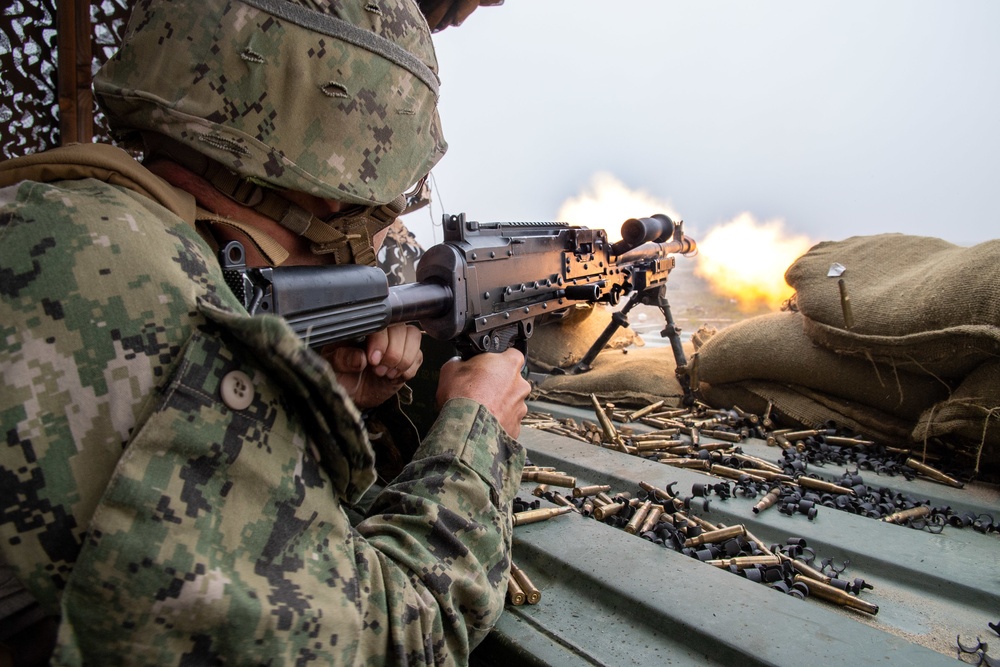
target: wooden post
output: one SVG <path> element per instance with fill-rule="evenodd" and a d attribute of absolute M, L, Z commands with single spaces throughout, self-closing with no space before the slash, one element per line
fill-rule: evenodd
<path fill-rule="evenodd" d="M 91 70 L 93 57 L 92 44 L 92 31 L 89 0 L 59 0 L 57 8 L 57 19 L 58 33 L 57 84 L 60 118 L 60 145 L 76 142 L 91 143 L 94 134 L 93 99 L 91 90 L 92 78 Z"/>

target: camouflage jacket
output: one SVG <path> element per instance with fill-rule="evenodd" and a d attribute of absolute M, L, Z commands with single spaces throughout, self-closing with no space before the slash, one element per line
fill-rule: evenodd
<path fill-rule="evenodd" d="M 55 661 L 67 664 L 168 664 L 182 662 L 384 664 L 462 663 L 501 613 L 510 561 L 511 504 L 525 455 L 481 405 L 467 400 L 449 401 L 410 465 L 380 493 L 364 520 L 352 527 L 344 512 L 374 481 L 372 450 L 359 417 L 325 361 L 301 344 L 280 318 L 247 316 L 224 285 L 216 259 L 190 225 L 145 195 L 100 180 L 80 179 L 43 183 L 26 181 L 0 190 L 0 420 L 7 443 L 0 450 L 0 555 L 42 607 L 61 618 Z"/>

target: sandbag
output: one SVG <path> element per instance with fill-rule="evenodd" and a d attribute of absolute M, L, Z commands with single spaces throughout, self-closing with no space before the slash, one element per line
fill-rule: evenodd
<path fill-rule="evenodd" d="M 918 373 L 929 373 L 944 378 L 961 378 L 992 357 L 1000 355 L 1000 239 L 965 248 L 940 239 L 899 234 L 882 234 L 817 244 L 788 268 L 784 279 L 795 289 L 794 304 L 803 315 L 804 332 L 814 341 L 836 352 L 870 358 L 880 363 Z M 848 329 L 838 280 L 843 278 L 854 323 Z M 827 276 L 834 263 L 844 266 L 842 276 Z"/>
<path fill-rule="evenodd" d="M 697 394 L 700 400 L 713 407 L 730 408 L 735 405 L 748 412 L 763 415 L 769 401 L 773 402 L 772 417 L 780 426 L 795 428 L 813 428 L 831 422 L 840 428 L 851 430 L 858 434 L 884 445 L 910 446 L 910 433 L 913 422 L 901 419 L 873 408 L 823 394 L 803 387 L 759 380 L 749 380 L 733 383 L 699 386 Z"/>
<path fill-rule="evenodd" d="M 667 346 L 603 351 L 596 358 L 590 371 L 576 375 L 553 375 L 546 378 L 535 387 L 531 398 L 569 405 L 590 407 L 592 403 L 589 395 L 594 394 L 603 402 L 612 402 L 619 406 L 640 408 L 663 399 L 668 406 L 680 406 L 683 396 L 683 391 L 675 375 L 676 365 L 671 348 Z"/>
<path fill-rule="evenodd" d="M 555 369 L 568 369 L 578 363 L 586 354 L 613 318 L 612 311 L 603 305 L 580 304 L 568 309 L 557 319 L 537 323 L 532 336 L 528 341 L 528 367 L 533 371 L 550 372 Z M 621 326 L 603 349 L 619 350 L 630 346 L 641 347 L 645 342 L 630 328 Z"/>
<path fill-rule="evenodd" d="M 1000 360 L 994 359 L 982 365 L 966 377 L 949 398 L 938 403 L 924 412 L 913 431 L 912 438 L 919 443 L 935 437 L 948 437 L 949 441 L 957 444 L 967 456 L 975 461 L 973 467 L 978 471 L 988 470 L 1000 471 Z"/>
<path fill-rule="evenodd" d="M 842 356 L 815 344 L 804 332 L 802 315 L 794 312 L 778 312 L 755 317 L 735 323 L 721 330 L 705 342 L 689 363 L 692 382 L 713 385 L 753 380 L 763 380 L 798 386 L 873 408 L 881 412 L 914 421 L 930 406 L 947 397 L 949 387 L 929 375 L 918 375 L 859 358 Z"/>

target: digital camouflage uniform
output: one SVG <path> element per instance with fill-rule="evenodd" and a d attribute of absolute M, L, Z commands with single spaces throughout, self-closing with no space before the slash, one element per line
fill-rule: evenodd
<path fill-rule="evenodd" d="M 2 556 L 45 609 L 60 614 L 59 661 L 105 663 L 126 654 L 135 663 L 164 664 L 190 657 L 230 656 L 242 662 L 288 663 L 314 658 L 339 664 L 460 662 L 494 623 L 502 605 L 509 560 L 510 506 L 524 456 L 484 408 L 468 400 L 451 400 L 405 472 L 379 495 L 366 520 L 351 528 L 340 505 L 356 501 L 374 479 L 372 452 L 356 413 L 325 361 L 305 347 L 278 317 L 247 317 L 224 284 L 216 260 L 192 227 L 157 203 L 129 190 L 91 179 L 45 183 L 27 182 L 0 190 L 0 272 L 3 285 L 0 413 L 7 445 L 0 450 Z"/>
<path fill-rule="evenodd" d="M 0 167 L 0 330 L 0 416 L 5 442 L 0 448 L 0 558 L 46 613 L 61 616 L 55 662 L 70 664 L 296 664 L 311 661 L 335 665 L 462 663 L 501 613 L 510 561 L 511 501 L 519 482 L 524 453 L 482 406 L 466 399 L 450 400 L 408 467 L 379 494 L 364 519 L 352 527 L 345 513 L 375 480 L 372 449 L 358 414 L 325 361 L 302 344 L 278 317 L 248 317 L 223 281 L 213 250 L 194 229 L 195 203 L 146 172 L 124 178 L 112 169 L 89 169 L 71 178 L 42 174 L 23 181 L 14 162 Z M 249 68 L 272 55 L 259 32 L 283 29 L 282 20 L 257 15 L 238 2 L 146 2 L 137 5 L 130 24 L 160 31 L 160 39 L 191 39 L 217 6 L 250 36 Z M 213 137 L 225 151 L 243 140 L 214 121 L 191 118 L 175 136 Z M 287 169 L 306 188 L 310 174 L 265 153 L 264 175 L 280 186 Z M 399 28 L 395 3 L 361 3 L 384 32 Z M 351 198 L 379 203 L 398 186 L 379 183 L 376 170 L 365 189 L 351 189 Z M 236 85 L 238 70 L 232 65 L 207 85 L 221 96 L 221 80 Z M 390 96 L 410 84 L 395 74 Z M 388 135 L 372 120 L 368 127 L 383 142 Z M 153 8 L 176 7 L 176 15 L 156 16 Z M 426 143 L 425 153 L 443 145 L 437 137 Z M 264 102 L 253 109 L 274 120 Z M 357 107 L 334 98 L 350 114 Z M 331 52 L 335 40 L 319 37 Z"/>

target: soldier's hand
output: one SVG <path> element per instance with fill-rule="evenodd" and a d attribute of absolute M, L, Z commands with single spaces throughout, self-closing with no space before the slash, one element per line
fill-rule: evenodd
<path fill-rule="evenodd" d="M 423 354 L 420 348 L 422 334 L 418 328 L 403 324 L 394 324 L 384 330 L 368 335 L 363 348 L 330 345 L 322 350 L 323 355 L 331 365 L 339 380 L 359 409 L 364 410 L 378 406 L 397 392 L 403 384 L 415 376 L 423 360 Z"/>
<path fill-rule="evenodd" d="M 436 400 L 439 408 L 450 398 L 467 398 L 477 401 L 489 410 L 508 434 L 514 438 L 518 437 L 522 420 L 527 412 L 526 402 L 531 386 L 520 374 L 525 359 L 519 350 L 511 348 L 504 352 L 480 354 L 466 361 L 450 360 L 441 369 Z"/>

